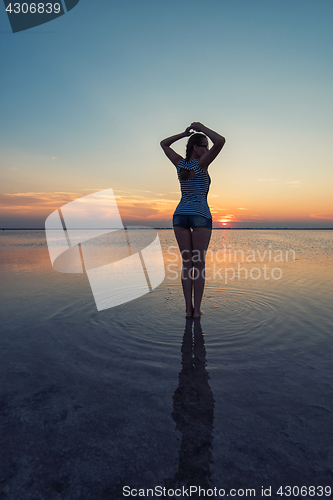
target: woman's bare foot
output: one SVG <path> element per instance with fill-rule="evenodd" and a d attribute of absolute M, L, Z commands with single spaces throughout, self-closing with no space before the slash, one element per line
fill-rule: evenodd
<path fill-rule="evenodd" d="M 199 317 L 204 314 L 200 309 L 199 313 L 198 314 L 195 310 L 193 313 L 193 317 L 196 318 L 194 317 Z"/>
<path fill-rule="evenodd" d="M 186 309 L 186 317 L 193 317 L 193 313 L 194 309 L 192 305 L 191 305 L 189 309 Z"/>

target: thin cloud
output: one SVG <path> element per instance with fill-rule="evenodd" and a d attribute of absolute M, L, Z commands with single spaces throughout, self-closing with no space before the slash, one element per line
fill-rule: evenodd
<path fill-rule="evenodd" d="M 318 213 L 310 214 L 310 217 L 313 218 L 318 219 L 333 220 L 333 213 L 327 213 L 323 212 L 325 213 Z"/>
<path fill-rule="evenodd" d="M 303 181 L 298 180 L 295 180 L 291 181 L 285 181 L 285 184 L 291 185 L 295 187 L 296 188 L 298 188 L 302 182 Z"/>
<path fill-rule="evenodd" d="M 26 193 L 20 193 L 0 194 L 0 207 L 4 209 L 18 211 L 19 209 L 30 210 L 35 210 L 36 208 L 45 209 L 55 209 L 65 203 L 67 203 L 81 197 L 78 193 L 62 192 L 49 193 L 41 192 L 28 192 Z"/>

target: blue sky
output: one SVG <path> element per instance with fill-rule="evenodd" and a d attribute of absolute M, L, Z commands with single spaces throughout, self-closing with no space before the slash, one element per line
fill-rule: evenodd
<path fill-rule="evenodd" d="M 80 0 L 79 4 L 67 14 L 47 24 L 16 34 L 11 33 L 4 6 L 0 11 L 1 70 L 1 193 L 6 195 L 2 201 L 1 220 L 4 227 L 42 221 L 55 206 L 45 203 L 47 192 L 55 203 L 63 204 L 61 196 L 55 197 L 53 193 L 69 193 L 73 198 L 100 189 L 113 188 L 126 205 L 139 208 L 158 207 L 148 216 L 153 220 L 168 219 L 179 198 L 179 188 L 173 167 L 163 155 L 158 143 L 162 138 L 180 132 L 193 121 L 200 121 L 225 136 L 228 141 L 220 156 L 210 167 L 212 182 L 209 200 L 218 221 L 225 214 L 232 214 L 235 222 L 285 221 L 324 227 L 333 226 L 332 187 L 333 57 L 333 2 L 248 0 L 210 1 L 134 1 Z M 36 206 L 15 211 L 15 202 L 28 193 Z M 175 148 L 182 153 L 186 144 L 183 140 Z"/>

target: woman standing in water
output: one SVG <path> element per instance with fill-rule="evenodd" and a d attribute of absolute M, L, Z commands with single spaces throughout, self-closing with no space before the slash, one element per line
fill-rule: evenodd
<path fill-rule="evenodd" d="M 198 317 L 202 314 L 200 308 L 205 282 L 205 255 L 210 241 L 212 226 L 212 218 L 207 201 L 210 179 L 207 168 L 220 152 L 225 143 L 225 138 L 198 122 L 194 122 L 183 132 L 163 140 L 160 144 L 166 155 L 177 169 L 178 178 L 180 182 L 182 197 L 173 215 L 173 227 L 182 258 L 183 263 L 182 272 L 182 284 L 186 307 L 186 317 Z M 169 146 L 175 142 L 183 137 L 190 137 L 187 143 L 185 160 Z M 207 137 L 214 143 L 210 150 Z M 192 291 L 194 287 L 194 305 L 192 301 Z"/>

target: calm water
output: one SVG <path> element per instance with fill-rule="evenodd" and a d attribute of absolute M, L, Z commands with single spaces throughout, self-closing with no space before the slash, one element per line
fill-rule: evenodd
<path fill-rule="evenodd" d="M 280 486 L 333 486 L 332 431 L 333 390 L 332 343 L 332 294 L 333 271 L 332 231 L 214 230 L 207 260 L 207 282 L 202 307 L 204 315 L 200 321 L 186 321 L 179 275 L 179 260 L 172 230 L 159 230 L 167 274 L 164 282 L 152 292 L 131 302 L 98 313 L 86 274 L 65 274 L 54 271 L 50 263 L 44 231 L 4 231 L 0 235 L 1 315 L 1 419 L 4 459 L 0 479 L 0 499 L 124 499 L 122 487 L 145 488 L 199 485 L 205 489 L 255 488 L 257 497 L 261 498 L 261 487 L 272 487 L 272 498 L 282 498 L 275 493 Z M 99 252 L 107 251 L 107 243 L 99 243 Z"/>

